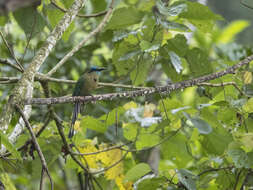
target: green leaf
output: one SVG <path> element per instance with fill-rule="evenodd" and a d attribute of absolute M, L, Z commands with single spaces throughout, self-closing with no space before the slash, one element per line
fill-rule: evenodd
<path fill-rule="evenodd" d="M 234 163 L 237 168 L 241 168 L 245 167 L 246 168 L 250 168 L 253 164 L 252 156 L 252 152 L 247 154 L 248 153 L 246 153 L 240 148 L 235 149 L 233 148 L 234 149 L 229 149 L 228 152 L 228 157 L 229 155 L 232 159 Z"/>
<path fill-rule="evenodd" d="M 137 10 L 138 9 L 128 7 L 130 8 L 123 7 L 125 8 L 120 8 L 114 11 L 112 17 L 105 28 L 106 30 L 110 29 L 113 30 L 118 29 L 122 29 L 128 26 L 139 23 L 141 21 L 142 17 L 142 13 Z"/>
<path fill-rule="evenodd" d="M 149 179 L 145 179 L 140 182 L 137 187 L 138 187 L 139 190 L 155 190 L 160 188 L 158 187 L 162 187 L 160 186 L 165 183 L 164 179 L 162 178 L 153 178 Z"/>
<path fill-rule="evenodd" d="M 196 176 L 188 170 L 184 169 L 179 169 L 181 170 L 177 171 L 179 181 L 189 190 L 196 190 Z"/>
<path fill-rule="evenodd" d="M 210 134 L 203 136 L 203 138 L 200 142 L 203 147 L 208 154 L 220 155 L 224 153 L 224 152 L 227 148 L 228 144 L 233 140 L 232 135 L 225 129 L 221 126 L 222 127 L 214 128 L 213 130 Z"/>
<path fill-rule="evenodd" d="M 180 133 L 179 132 L 176 136 L 172 136 L 168 141 L 164 142 L 161 146 L 162 147 L 161 149 L 162 157 L 165 159 L 169 160 L 175 164 L 177 168 L 182 168 L 186 167 L 188 163 L 192 160 L 192 158 L 187 148 L 187 143 L 188 139 L 183 135 Z M 171 134 L 174 134 L 174 132 L 171 132 Z"/>
<path fill-rule="evenodd" d="M 243 107 L 243 111 L 248 112 L 246 113 L 250 113 L 253 112 L 253 98 L 251 98 L 243 105 L 242 109 Z"/>
<path fill-rule="evenodd" d="M 135 139 L 137 134 L 137 130 L 140 126 L 138 124 L 126 123 L 128 124 L 124 124 L 123 127 L 123 134 L 126 139 L 130 141 Z"/>
<path fill-rule="evenodd" d="M 90 116 L 85 116 L 81 121 L 80 126 L 83 128 L 88 128 L 101 133 L 104 133 L 107 129 L 106 125 L 97 119 L 94 118 Z"/>
<path fill-rule="evenodd" d="M 43 17 L 39 14 L 35 8 L 29 7 L 25 7 L 27 8 L 23 8 L 19 9 L 13 13 L 13 15 L 15 19 L 21 28 L 22 28 L 26 35 L 31 36 L 29 35 L 33 34 L 33 36 L 38 33 L 41 33 L 46 25 L 46 22 Z"/>
<path fill-rule="evenodd" d="M 140 149 L 151 147 L 159 143 L 160 139 L 160 138 L 158 135 L 154 134 L 140 134 L 138 137 L 138 139 L 136 143 L 136 146 L 137 150 L 142 150 Z"/>
<path fill-rule="evenodd" d="M 148 164 L 144 163 L 139 163 L 141 164 L 138 164 L 132 168 L 126 173 L 125 178 L 124 180 L 127 181 L 133 181 L 133 182 L 137 180 L 151 171 L 151 170 Z"/>
<path fill-rule="evenodd" d="M 179 57 L 184 57 L 187 52 L 188 48 L 187 41 L 184 35 L 180 34 L 177 34 L 174 38 L 167 40 L 166 46 L 165 44 L 163 47 L 162 49 L 161 47 L 161 54 L 166 57 L 170 58 L 168 54 L 169 51 L 172 51 L 176 53 Z"/>
<path fill-rule="evenodd" d="M 196 127 L 198 130 L 200 134 L 208 134 L 212 132 L 212 127 L 205 121 L 199 118 L 190 118 L 190 120 L 193 124 L 195 128 Z"/>
<path fill-rule="evenodd" d="M 136 61 L 137 57 L 141 51 L 140 50 L 136 48 L 136 46 L 124 41 L 123 41 L 119 43 L 116 43 L 113 51 L 113 55 L 112 57 L 113 63 L 116 67 L 117 73 L 119 76 L 123 75 L 128 74 L 129 71 L 133 69 L 133 67 L 136 67 Z"/>
<path fill-rule="evenodd" d="M 15 157 L 13 158 L 17 158 L 18 160 L 22 160 L 22 156 L 21 158 L 20 154 L 16 149 L 12 143 L 10 143 L 6 135 L 4 134 L 0 131 L 0 139 L 1 145 L 4 145 L 7 150 L 11 152 L 10 153 Z"/>
<path fill-rule="evenodd" d="M 187 51 L 186 58 L 187 62 L 188 62 L 190 69 L 192 73 L 192 76 L 200 76 L 202 75 L 211 73 L 213 70 L 211 66 L 211 63 L 209 62 L 207 53 L 202 50 L 198 48 L 194 48 L 192 49 Z"/>
<path fill-rule="evenodd" d="M 159 49 L 160 45 L 158 44 L 152 44 L 151 42 L 143 40 L 142 42 L 141 40 L 140 46 L 142 50 L 142 51 L 147 52 L 149 52 Z"/>
<path fill-rule="evenodd" d="M 180 18 L 183 18 L 190 22 L 194 25 L 199 29 L 204 32 L 208 32 L 208 33 L 212 32 L 213 27 L 215 23 L 215 21 L 224 19 L 219 15 L 215 14 L 206 6 L 202 4 L 196 2 L 184 1 L 187 5 L 187 9 L 180 14 L 179 15 Z M 177 4 L 181 2 L 178 2 L 174 4 Z"/>
<path fill-rule="evenodd" d="M 150 71 L 150 67 L 152 63 L 152 61 L 151 60 L 143 59 L 140 61 L 139 61 L 134 70 L 130 73 L 130 77 L 132 82 L 132 84 L 137 86 L 141 84 L 145 83 L 146 79 L 148 75 L 149 69 Z"/>
<path fill-rule="evenodd" d="M 106 125 L 109 126 L 113 125 L 114 123 L 115 125 L 116 119 L 116 113 L 118 118 L 124 113 L 125 109 L 122 107 L 118 107 L 112 110 L 107 114 L 106 114 L 101 117 L 100 116 L 100 120 L 104 120 Z"/>

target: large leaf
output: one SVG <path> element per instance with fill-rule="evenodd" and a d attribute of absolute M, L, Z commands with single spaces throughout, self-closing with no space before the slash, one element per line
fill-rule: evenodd
<path fill-rule="evenodd" d="M 151 64 L 152 64 L 151 60 L 145 59 L 143 59 L 139 61 L 134 69 L 130 74 L 130 79 L 131 77 L 132 84 L 137 86 L 138 85 L 145 83 L 146 79 L 148 75 L 148 73 L 150 69 Z"/>
<path fill-rule="evenodd" d="M 123 132 L 124 136 L 127 140 L 131 140 L 130 141 L 135 139 L 137 134 L 138 127 L 141 127 L 137 124 L 127 123 L 129 124 L 123 124 Z"/>
<path fill-rule="evenodd" d="M 97 119 L 94 118 L 90 116 L 86 116 L 81 120 L 81 124 L 80 124 L 82 128 L 88 128 L 98 132 L 104 133 L 107 129 L 106 125 L 104 125 L 106 124 L 102 122 Z"/>
<path fill-rule="evenodd" d="M 173 136 L 168 140 L 162 144 L 161 152 L 164 159 L 170 160 L 171 161 L 176 164 L 177 169 L 178 168 L 182 168 L 186 167 L 188 163 L 192 160 L 192 158 L 187 148 L 187 143 L 188 139 L 183 135 L 179 133 L 175 136 Z"/>
<path fill-rule="evenodd" d="M 32 33 L 34 37 L 34 35 L 41 32 L 45 26 L 46 24 L 45 19 L 39 14 L 35 8 L 29 7 L 25 7 L 27 8 L 23 8 L 19 9 L 12 14 L 19 25 L 24 31 L 27 36 L 30 36 Z"/>
<path fill-rule="evenodd" d="M 112 18 L 111 18 L 106 27 L 106 29 L 111 29 L 111 30 L 124 28 L 126 27 L 140 22 L 142 18 L 142 13 L 137 10 L 138 9 L 133 8 L 129 8 L 123 7 L 125 8 L 120 8 L 114 11 Z"/>
<path fill-rule="evenodd" d="M 239 148 L 237 144 L 237 147 L 235 142 L 233 142 L 229 145 L 228 156 L 230 156 L 231 157 L 234 163 L 237 168 L 250 168 L 253 164 L 252 155 L 253 157 L 253 152 L 246 153 L 243 149 Z"/>
<path fill-rule="evenodd" d="M 195 127 L 197 128 L 200 134 L 208 134 L 212 132 L 212 127 L 205 121 L 199 118 L 195 117 L 196 118 L 190 118 L 190 120 L 194 126 Z"/>
<path fill-rule="evenodd" d="M 208 57 L 207 53 L 202 50 L 198 48 L 194 48 L 190 50 L 188 50 L 186 55 L 186 59 L 189 65 L 191 72 L 192 72 L 192 76 L 200 76 L 202 75 L 211 73 L 213 70 L 211 66 L 211 64 L 209 60 L 208 61 Z"/>
<path fill-rule="evenodd" d="M 140 134 L 138 137 L 138 139 L 136 143 L 136 146 L 137 150 L 142 150 L 140 149 L 151 147 L 158 144 L 160 140 L 160 137 L 158 135 L 154 134 Z"/>
<path fill-rule="evenodd" d="M 144 163 L 139 163 L 141 164 L 138 164 L 132 168 L 126 173 L 125 180 L 128 181 L 135 181 L 142 177 L 151 171 L 151 170 L 148 164 Z"/>
<path fill-rule="evenodd" d="M 184 11 L 180 14 L 179 15 L 180 18 L 182 18 L 186 19 L 194 25 L 199 29 L 204 32 L 208 32 L 208 33 L 212 32 L 212 31 L 215 21 L 224 19 L 219 15 L 215 14 L 206 6 L 202 4 L 195 2 L 186 1 L 187 7 L 186 11 Z M 175 4 L 180 4 L 180 2 L 176 2 Z"/>
<path fill-rule="evenodd" d="M 219 155 L 223 154 L 226 149 L 227 149 L 228 145 L 233 139 L 231 134 L 225 129 L 221 127 L 213 129 L 213 130 L 210 134 L 203 136 L 203 138 L 200 142 L 208 155 L 209 154 Z"/>

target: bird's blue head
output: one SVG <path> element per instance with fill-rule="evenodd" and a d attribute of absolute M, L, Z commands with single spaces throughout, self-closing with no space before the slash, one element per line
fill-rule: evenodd
<path fill-rule="evenodd" d="M 100 74 L 101 71 L 105 70 L 105 68 L 95 67 L 97 66 L 92 66 L 88 69 L 88 73 L 97 72 L 95 73 Z"/>

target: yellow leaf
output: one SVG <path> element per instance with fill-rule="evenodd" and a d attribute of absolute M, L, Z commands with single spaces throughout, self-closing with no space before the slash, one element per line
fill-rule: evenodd
<path fill-rule="evenodd" d="M 118 162 L 122 157 L 122 151 L 119 149 L 114 149 L 106 152 L 100 153 L 97 157 L 97 161 L 101 161 L 99 162 L 103 163 L 104 167 L 109 167 Z M 123 173 L 123 164 L 124 163 L 120 162 L 105 172 L 105 177 L 108 179 L 114 179 L 118 176 Z M 101 148 L 104 149 L 104 148 L 105 147 Z"/>
<path fill-rule="evenodd" d="M 92 154 L 94 155 L 84 155 L 81 160 L 84 165 L 89 165 L 87 166 L 91 169 L 99 169 L 99 167 L 96 160 L 97 154 Z M 95 144 L 91 141 L 86 140 L 84 146 L 80 147 L 79 148 L 80 153 L 89 153 L 96 152 L 99 150 L 93 145 Z"/>
<path fill-rule="evenodd" d="M 244 84 L 250 84 L 252 81 L 252 73 L 248 71 L 246 71 L 243 76 Z"/>
<path fill-rule="evenodd" d="M 117 176 L 115 180 L 116 185 L 118 186 L 119 190 L 133 190 L 133 182 L 128 182 L 124 183 L 123 181 L 125 177 L 125 176 L 121 174 L 122 175 Z"/>

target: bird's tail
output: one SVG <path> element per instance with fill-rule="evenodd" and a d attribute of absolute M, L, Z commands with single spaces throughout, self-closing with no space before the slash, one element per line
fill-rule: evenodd
<path fill-rule="evenodd" d="M 80 112 L 80 102 L 76 102 L 74 106 L 73 112 L 72 115 L 72 120 L 70 130 L 68 136 L 68 138 L 72 138 L 74 134 L 74 128 L 75 122 L 77 119 L 78 115 Z"/>

